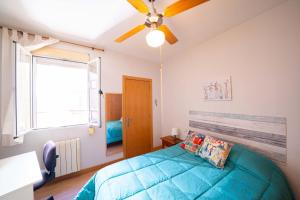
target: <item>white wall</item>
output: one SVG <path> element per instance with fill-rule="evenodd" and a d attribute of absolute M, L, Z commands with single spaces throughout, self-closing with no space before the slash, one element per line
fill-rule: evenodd
<path fill-rule="evenodd" d="M 257 115 L 282 116 L 287 118 L 287 138 L 288 157 L 286 171 L 295 192 L 300 199 L 300 161 L 299 157 L 300 153 L 300 120 L 300 49 L 300 0 L 291 0 L 276 7 L 206 42 L 198 45 L 192 49 L 185 50 L 165 62 L 163 68 L 163 134 L 168 134 L 172 127 L 178 127 L 183 130 L 188 127 L 188 110 L 195 110 L 234 113 Z M 232 75 L 233 100 L 228 102 L 203 101 L 201 94 L 201 82 L 207 80 L 212 80 Z"/>
<path fill-rule="evenodd" d="M 87 168 L 122 157 L 122 153 L 107 157 L 106 154 L 106 139 L 104 125 L 104 120 L 103 121 L 103 128 L 99 128 L 94 135 L 89 136 L 87 132 L 87 126 L 79 126 L 40 130 L 34 131 L 25 135 L 24 144 L 8 147 L 0 146 L 0 158 L 6 157 L 35 150 L 38 154 L 41 167 L 42 165 L 42 146 L 49 140 L 57 141 L 66 139 L 79 137 L 81 140 L 81 168 Z M 153 104 L 153 145 L 156 146 L 160 145 L 160 76 L 159 65 L 130 56 L 125 55 L 108 50 L 101 54 L 102 81 L 101 79 L 103 93 L 104 92 L 115 92 L 122 93 L 122 75 L 138 76 L 152 79 L 153 89 L 153 99 L 158 99 L 158 108 Z M 102 119 L 104 119 L 105 113 L 104 106 L 104 99 L 102 96 Z M 73 50 L 77 47 L 64 46 L 63 48 L 71 49 Z M 86 49 L 75 49 L 79 51 L 86 51 Z"/>

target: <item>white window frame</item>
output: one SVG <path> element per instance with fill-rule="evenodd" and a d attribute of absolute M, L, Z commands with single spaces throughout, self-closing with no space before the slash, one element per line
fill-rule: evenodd
<path fill-rule="evenodd" d="M 16 126 L 16 137 L 18 137 L 18 135 L 24 134 L 33 130 L 46 129 L 53 129 L 62 127 L 79 126 L 86 125 L 93 126 L 102 127 L 101 101 L 101 57 L 98 57 L 86 63 L 85 62 L 81 62 L 79 63 L 87 64 L 88 73 L 88 77 L 89 75 L 89 65 L 96 62 L 97 70 L 97 99 L 96 101 L 98 105 L 98 121 L 96 122 L 91 122 L 91 105 L 90 97 L 91 99 L 90 88 L 90 78 L 89 76 L 88 79 L 88 95 L 87 93 L 88 101 L 88 108 L 89 110 L 88 123 L 60 126 L 51 127 L 43 128 L 36 128 L 36 116 L 37 118 L 36 111 L 36 102 L 37 100 L 35 94 L 35 85 L 33 84 L 37 83 L 34 81 L 36 74 L 36 61 L 35 57 L 40 57 L 48 59 L 60 60 L 70 62 L 79 62 L 70 60 L 55 58 L 39 56 L 36 56 L 29 53 L 31 52 L 26 51 L 21 45 L 16 42 L 15 43 L 15 77 L 17 74 L 17 48 L 19 47 L 23 49 L 27 54 L 31 56 L 30 78 L 30 82 L 31 86 L 30 91 L 31 102 L 30 107 L 31 105 L 30 112 L 31 110 L 30 117 L 30 124 L 31 128 L 23 133 L 18 133 L 18 126 L 17 121 L 18 117 L 17 114 L 18 110 L 17 105 L 17 81 L 15 78 L 15 95 L 16 103 L 15 101 L 16 111 L 16 120 L 15 118 Z"/>
<path fill-rule="evenodd" d="M 19 137 L 20 135 L 24 135 L 33 130 L 32 127 L 33 124 L 32 123 L 33 120 L 32 115 L 33 117 L 32 108 L 32 86 L 32 82 L 33 78 L 32 69 L 33 64 L 32 63 L 32 54 L 28 51 L 21 45 L 18 43 L 14 41 L 13 43 L 14 45 L 14 51 L 15 58 L 14 63 L 15 61 L 14 78 L 14 82 L 15 88 L 14 86 L 15 100 L 15 118 L 16 132 L 16 136 L 15 138 Z M 18 50 L 20 50 L 28 56 L 30 56 L 30 61 L 31 59 L 30 66 L 30 73 L 29 77 L 30 83 L 30 106 L 30 128 L 23 131 L 19 132 L 18 127 L 18 101 L 17 103 L 18 97 L 17 98 L 18 93 L 17 81 L 17 75 L 18 71 L 17 68 L 18 62 L 16 62 L 20 59 L 18 59 L 19 53 L 18 55 Z"/>
<path fill-rule="evenodd" d="M 101 57 L 98 57 L 88 62 L 89 70 L 91 65 L 94 63 L 96 63 L 96 68 L 98 77 L 97 78 L 97 89 L 96 87 L 97 93 L 97 99 L 96 101 L 98 102 L 97 109 L 95 112 L 98 112 L 98 118 L 97 122 L 94 122 L 92 118 L 92 113 L 90 99 L 89 100 L 89 125 L 91 126 L 95 126 L 101 128 L 102 126 L 102 116 L 101 111 L 102 113 L 101 106 L 101 97 L 102 93 L 101 86 Z M 87 74 L 89 74 L 89 79 L 88 77 L 89 83 L 89 93 L 91 92 L 92 86 L 90 75 L 90 73 Z M 89 94 L 89 99 L 91 96 L 91 94 Z M 88 71 L 90 72 L 90 70 Z"/>

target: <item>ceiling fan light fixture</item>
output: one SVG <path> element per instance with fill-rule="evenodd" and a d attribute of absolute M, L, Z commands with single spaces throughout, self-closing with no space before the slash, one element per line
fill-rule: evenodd
<path fill-rule="evenodd" d="M 156 29 L 154 29 L 150 31 L 146 36 L 146 40 L 147 44 L 151 47 L 158 47 L 164 44 L 165 40 L 165 36 L 164 32 L 161 31 Z"/>

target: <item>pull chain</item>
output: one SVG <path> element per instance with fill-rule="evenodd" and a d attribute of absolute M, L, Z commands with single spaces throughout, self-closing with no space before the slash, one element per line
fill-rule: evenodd
<path fill-rule="evenodd" d="M 163 127 L 163 118 L 164 120 L 163 111 L 163 64 L 162 59 L 163 61 L 162 56 L 162 46 L 160 46 L 160 105 L 161 113 L 160 111 L 161 117 L 161 127 Z"/>

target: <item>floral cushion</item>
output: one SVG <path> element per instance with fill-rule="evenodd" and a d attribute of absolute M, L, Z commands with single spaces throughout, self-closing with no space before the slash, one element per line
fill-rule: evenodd
<path fill-rule="evenodd" d="M 205 159 L 218 168 L 224 168 L 225 163 L 228 156 L 230 152 L 232 145 L 219 139 L 210 136 L 206 136 L 201 147 L 196 151 L 196 154 Z"/>
<path fill-rule="evenodd" d="M 182 148 L 194 153 L 197 151 L 197 150 L 201 145 L 203 141 L 205 136 L 199 133 L 193 131 L 189 131 L 189 132 L 184 142 L 180 145 Z"/>

